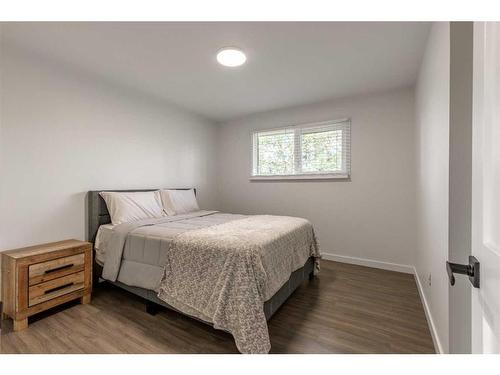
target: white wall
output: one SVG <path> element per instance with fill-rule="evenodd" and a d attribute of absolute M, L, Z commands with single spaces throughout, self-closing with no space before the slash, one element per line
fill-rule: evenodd
<path fill-rule="evenodd" d="M 3 102 L 2 97 L 3 97 L 2 93 L 3 89 L 2 81 L 3 77 L 3 47 L 2 49 L 3 43 L 3 26 L 1 22 L 0 23 L 0 185 L 1 183 L 2 155 L 2 108 Z M 0 258 L 0 266 L 1 264 L 1 256 Z"/>
<path fill-rule="evenodd" d="M 258 114 L 222 124 L 218 134 L 218 173 L 219 205 L 224 211 L 257 214 L 267 213 L 298 216 L 309 219 L 316 229 L 322 253 L 334 254 L 412 266 L 415 247 L 415 207 L 414 116 L 413 89 L 402 89 L 389 92 L 325 102 Z M 352 181 L 249 182 L 251 152 L 250 135 L 252 130 L 350 117 L 352 124 Z M 400 270 L 409 271 L 404 267 L 396 267 Z"/>
<path fill-rule="evenodd" d="M 86 239 L 85 197 L 87 190 L 161 187 L 197 187 L 202 207 L 213 208 L 215 201 L 215 126 L 211 122 L 129 90 L 107 83 L 98 77 L 93 77 L 54 62 L 4 45 L 2 51 L 3 78 L 1 91 L 2 111 L 2 136 L 0 144 L 1 175 L 0 196 L 0 250 L 67 238 Z"/>
<path fill-rule="evenodd" d="M 3 146 L 3 128 L 2 121 L 3 115 L 2 117 L 3 109 L 3 86 L 2 82 L 3 78 L 3 65 L 4 67 L 3 58 L 3 26 L 0 22 L 0 190 L 2 183 L 2 170 L 3 162 L 2 160 L 3 154 L 2 150 Z M 0 255 L 0 289 L 1 291 L 1 278 L 2 260 Z M 1 293 L 0 291 L 0 299 L 1 301 Z M 1 195 L 0 198 L 1 200 Z"/>
<path fill-rule="evenodd" d="M 449 23 L 434 23 L 431 29 L 416 88 L 416 121 L 417 207 L 417 250 L 415 260 L 415 265 L 424 296 L 424 302 L 431 314 L 431 320 L 437 335 L 436 339 L 441 351 L 448 352 L 448 281 L 445 269 L 445 263 L 448 258 L 448 226 L 449 192 L 449 116 L 450 82 L 450 32 Z M 428 278 L 432 276 L 430 284 Z"/>

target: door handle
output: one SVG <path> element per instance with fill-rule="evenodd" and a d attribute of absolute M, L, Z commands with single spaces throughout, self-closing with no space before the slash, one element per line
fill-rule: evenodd
<path fill-rule="evenodd" d="M 463 274 L 468 276 L 470 281 L 475 288 L 480 288 L 480 264 L 478 260 L 473 256 L 469 256 L 469 265 L 461 264 L 446 262 L 446 268 L 448 275 L 450 283 L 453 286 L 455 283 L 455 278 L 454 274 Z"/>

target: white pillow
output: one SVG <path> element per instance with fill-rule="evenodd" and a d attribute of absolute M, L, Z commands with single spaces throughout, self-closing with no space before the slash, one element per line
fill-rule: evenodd
<path fill-rule="evenodd" d="M 161 202 L 155 191 L 149 192 L 101 192 L 100 194 L 106 203 L 111 219 L 113 225 L 149 218 L 155 218 L 165 216 L 162 209 Z"/>
<path fill-rule="evenodd" d="M 160 190 L 159 193 L 163 204 L 163 208 L 168 216 L 182 214 L 197 211 L 199 211 L 199 207 L 194 193 L 194 188 L 189 190 Z"/>

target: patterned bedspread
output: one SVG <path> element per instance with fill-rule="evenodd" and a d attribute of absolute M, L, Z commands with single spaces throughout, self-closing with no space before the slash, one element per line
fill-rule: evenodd
<path fill-rule="evenodd" d="M 158 297 L 174 307 L 188 314 L 213 323 L 215 328 L 227 330 L 232 334 L 240 353 L 269 353 L 270 343 L 263 305 L 288 279 L 293 271 L 302 267 L 310 256 L 319 257 L 318 247 L 312 226 L 307 220 L 293 217 L 258 215 L 180 234 L 173 241 L 168 253 L 164 276 L 158 290 Z"/>

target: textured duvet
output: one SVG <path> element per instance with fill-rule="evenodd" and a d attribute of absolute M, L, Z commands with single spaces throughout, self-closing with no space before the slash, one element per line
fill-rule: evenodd
<path fill-rule="evenodd" d="M 165 242 L 168 246 L 164 274 L 157 291 L 159 298 L 180 311 L 213 324 L 215 328 L 226 330 L 232 334 L 240 353 L 269 353 L 270 343 L 265 315 L 263 309 L 264 302 L 273 296 L 288 279 L 293 271 L 302 267 L 310 256 L 319 257 L 318 247 L 312 226 L 307 220 L 293 217 L 257 215 L 255 216 L 241 216 L 237 219 L 196 229 L 183 231 Z M 120 225 L 115 228 L 116 234 L 107 253 L 102 277 L 109 279 L 116 278 L 119 266 L 115 260 L 119 258 L 129 234 L 139 227 L 163 225 L 173 218 L 163 218 L 145 221 L 138 223 Z M 218 215 L 206 211 L 203 216 Z M 154 240 L 158 240 L 158 229 L 155 236 Z"/>

